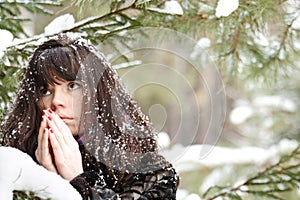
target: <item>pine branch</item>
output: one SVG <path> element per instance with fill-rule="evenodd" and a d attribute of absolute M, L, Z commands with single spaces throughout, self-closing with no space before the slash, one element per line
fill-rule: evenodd
<path fill-rule="evenodd" d="M 285 51 L 287 47 L 285 46 L 289 45 L 287 43 L 287 39 L 288 41 L 289 37 L 292 27 L 293 23 L 300 17 L 300 12 L 298 12 L 296 16 L 292 19 L 290 23 L 288 23 L 286 27 L 280 42 L 280 46 L 276 54 L 275 55 L 276 57 L 280 56 L 280 52 L 283 51 Z"/>
<path fill-rule="evenodd" d="M 105 15 L 101 16 L 92 17 L 82 20 L 78 22 L 72 27 L 61 32 L 79 32 L 83 30 L 88 30 L 89 28 L 94 29 L 91 25 L 97 22 L 102 21 L 105 19 L 110 18 L 115 15 L 121 14 L 123 12 L 130 9 L 134 8 L 136 6 L 134 6 L 136 1 L 134 1 L 134 2 L 126 7 L 114 11 Z M 20 51 L 27 49 L 29 45 L 31 47 L 29 48 L 34 48 L 38 45 L 34 45 L 35 42 L 41 39 L 45 38 L 49 38 L 54 36 L 58 34 L 56 33 L 47 35 L 44 34 L 36 35 L 30 38 L 28 38 L 20 42 L 8 47 L 8 49 L 15 48 L 19 50 Z M 104 23 L 102 28 L 106 27 Z M 98 30 L 101 27 L 97 27 Z M 115 30 L 114 30 L 114 32 L 119 32 Z M 119 23 L 115 24 L 118 25 Z"/>
<path fill-rule="evenodd" d="M 132 29 L 141 25 L 139 22 L 132 19 L 123 12 L 135 8 L 135 3 L 139 1 L 134 1 L 125 7 L 121 7 L 121 4 L 117 4 L 114 11 L 102 16 L 91 17 L 87 19 L 78 22 L 71 28 L 61 32 L 76 32 L 87 33 L 89 34 L 85 37 L 93 42 L 98 43 L 110 37 L 120 38 L 117 33 L 127 30 Z M 0 69 L 4 72 L 3 76 L 4 76 L 1 88 L 0 102 L 3 102 L 2 107 L 2 111 L 0 114 L 0 118 L 10 102 L 10 96 L 7 94 L 16 90 L 17 84 L 5 81 L 5 77 L 8 77 L 6 72 L 9 68 L 12 73 L 17 78 L 12 80 L 18 80 L 18 78 L 23 71 L 26 64 L 34 49 L 44 40 L 58 34 L 44 35 L 46 34 L 40 34 L 23 40 L 10 46 L 5 50 L 4 55 L 0 60 Z M 12 18 L 9 24 L 5 23 L 4 28 L 9 30 L 17 35 L 17 33 L 25 33 L 21 25 L 21 21 L 16 18 Z M 7 4 L 11 4 L 12 8 L 7 9 L 7 13 L 14 15 L 19 12 L 19 7 L 22 6 L 26 7 L 31 12 L 33 11 L 26 3 L 17 1 L 15 2 L 3 2 L 3 5 L 6 9 Z M 98 30 L 107 30 L 106 34 L 100 34 Z M 52 5 L 50 1 L 43 4 L 44 5 Z M 115 46 L 115 42 L 110 39 L 112 45 Z M 32 7 L 37 8 L 37 5 L 32 5 Z M 129 26 L 125 25 L 129 22 Z M 118 20 L 121 17 L 122 21 Z M 124 45 L 127 44 L 120 42 Z M 59 4 L 53 4 L 58 6 Z M 7 87 L 8 84 L 11 87 Z"/>
<path fill-rule="evenodd" d="M 15 37 L 17 37 L 21 35 L 28 37 L 28 36 L 25 32 L 22 26 L 22 22 L 26 21 L 30 21 L 29 20 L 28 18 L 16 17 L 21 15 L 21 10 L 19 9 L 23 8 L 28 11 L 32 13 L 41 13 L 49 15 L 54 13 L 50 10 L 46 8 L 49 7 L 55 7 L 62 6 L 61 2 L 59 1 L 55 2 L 51 1 L 37 0 L 38 1 L 29 0 L 25 1 L 19 0 L 4 0 L 0 1 L 0 8 L 1 12 L 0 17 L 0 28 L 3 29 L 9 30 Z"/>
<path fill-rule="evenodd" d="M 284 199 L 278 195 L 285 192 L 292 191 L 300 186 L 300 146 L 298 146 L 291 154 L 283 156 L 277 163 L 267 168 L 253 177 L 238 185 L 234 187 L 226 187 L 214 186 L 208 189 L 202 196 L 207 200 L 213 200 L 218 198 L 235 199 L 243 199 L 243 196 L 246 194 L 253 196 L 259 196 L 260 198 L 264 197 L 268 199 Z M 217 192 L 213 192 L 213 190 L 217 190 Z"/>
<path fill-rule="evenodd" d="M 276 1 L 277 6 L 274 6 L 274 1 L 268 0 L 252 1 L 240 2 L 240 7 L 228 17 L 218 18 L 215 16 L 216 1 L 201 1 L 201 5 L 191 0 L 186 0 L 181 4 L 185 12 L 183 16 L 167 16 L 156 12 L 152 12 L 146 9 L 142 11 L 144 13 L 138 16 L 138 21 L 142 22 L 144 26 L 151 27 L 161 27 L 168 28 L 198 37 L 204 35 L 212 40 L 212 44 L 210 51 L 215 59 L 213 60 L 220 68 L 222 72 L 228 80 L 237 80 L 241 81 L 246 80 L 263 80 L 267 82 L 276 82 L 277 78 L 284 74 L 287 75 L 296 65 L 294 57 L 297 57 L 298 52 L 290 52 L 290 49 L 295 49 L 294 46 L 298 42 L 285 43 L 294 36 L 289 29 L 281 30 L 285 25 L 284 19 L 287 14 L 281 8 L 286 1 L 280 0 Z M 272 32 L 272 37 L 265 35 L 266 29 L 268 32 L 268 26 L 274 20 L 280 29 L 276 32 Z M 264 45 L 256 42 L 260 39 L 258 33 L 265 36 L 269 40 L 269 44 L 266 48 Z M 281 44 L 281 49 L 276 48 L 277 53 L 269 54 L 275 48 L 271 46 L 277 41 Z M 287 57 L 282 59 L 283 52 Z M 244 62 L 246 57 L 249 63 Z M 300 41 L 299 37 L 294 40 Z M 283 35 L 281 31 L 285 31 Z M 252 62 L 250 58 L 254 58 Z"/>
<path fill-rule="evenodd" d="M 91 18 L 87 19 L 89 20 L 84 20 L 79 22 L 73 27 L 70 29 L 63 31 L 66 32 L 75 32 L 79 30 L 84 27 L 96 22 L 114 15 L 118 14 L 131 8 L 134 8 L 134 3 L 136 2 L 134 2 L 128 6 L 112 12 L 107 14 L 108 15 L 99 16 Z"/>
<path fill-rule="evenodd" d="M 42 200 L 41 198 L 34 196 L 36 195 L 32 192 L 18 191 L 14 191 L 13 198 L 13 200 Z M 48 200 L 50 200 L 49 198 Z"/>
<path fill-rule="evenodd" d="M 250 80 L 269 77 L 275 79 L 282 74 L 289 72 L 289 67 L 295 65 L 296 61 L 292 57 L 298 55 L 296 51 L 290 53 L 290 49 L 293 49 L 299 38 L 294 38 L 295 42 L 289 42 L 293 36 L 291 28 L 292 21 L 280 37 L 274 39 L 280 41 L 280 48 L 276 49 L 276 53 L 270 55 L 266 54 L 267 49 L 256 43 L 258 33 L 262 33 L 266 27 L 267 22 L 264 18 L 270 17 L 272 18 L 278 14 L 281 4 L 285 1 L 277 0 L 278 6 L 274 7 L 274 0 L 266 0 L 241 2 L 239 9 L 231 15 L 225 18 L 216 18 L 214 15 L 216 5 L 216 1 L 202 1 L 188 0 L 182 1 L 182 7 L 185 13 L 181 16 L 164 13 L 155 12 L 148 9 L 149 7 L 153 8 L 162 7 L 166 1 L 146 1 L 136 0 L 127 5 L 123 1 L 117 4 L 111 4 L 111 12 L 100 16 L 92 17 L 77 22 L 73 27 L 61 32 L 75 32 L 80 33 L 87 39 L 91 40 L 94 44 L 111 42 L 109 43 L 115 50 L 119 49 L 114 47 L 118 44 L 122 44 L 124 48 L 131 48 L 128 44 L 130 40 L 125 40 L 118 34 L 131 29 L 142 27 L 159 27 L 168 28 L 185 33 L 190 34 L 206 35 L 211 38 L 212 42 L 211 51 L 216 59 L 215 61 L 220 66 L 225 66 L 226 69 L 220 68 L 229 80 Z M 26 61 L 35 47 L 39 44 L 37 41 L 48 38 L 57 34 L 48 35 L 42 34 L 26 39 L 19 43 L 8 48 L 4 58 L 11 61 L 11 65 L 24 66 L 18 57 L 22 57 L 21 61 Z M 7 29 L 17 32 L 22 33 L 21 22 L 14 18 L 16 26 L 10 24 Z M 240 59 L 247 57 L 254 58 L 255 62 L 246 63 Z M 283 50 L 288 57 L 281 60 L 280 55 Z M 52 5 L 51 1 L 46 1 L 47 5 Z M 12 10 L 11 13 L 15 13 L 20 12 Z M 42 2 L 35 7 L 43 5 Z M 14 50 L 17 54 L 13 54 Z M 287 67 L 282 68 L 283 65 Z"/>
<path fill-rule="evenodd" d="M 58 7 L 62 6 L 62 5 L 61 1 L 56 1 L 56 2 L 48 0 L 40 0 L 36 1 L 28 0 L 5 0 L 0 2 L 0 6 L 3 5 L 8 5 L 8 7 L 14 9 L 18 9 L 18 7 L 22 7 L 29 11 L 30 12 L 38 12 L 46 14 L 53 14 L 53 12 L 45 7 L 45 6 Z"/>

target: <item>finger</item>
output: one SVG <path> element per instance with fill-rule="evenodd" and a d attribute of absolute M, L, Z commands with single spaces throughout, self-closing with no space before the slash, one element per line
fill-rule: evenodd
<path fill-rule="evenodd" d="M 74 143 L 74 139 L 72 135 L 71 131 L 69 128 L 60 117 L 56 114 L 51 114 L 48 118 L 49 127 L 51 127 L 51 128 L 55 134 L 62 148 L 66 145 L 70 145 Z"/>
<path fill-rule="evenodd" d="M 61 164 L 61 160 L 62 162 L 64 159 L 63 155 L 63 151 L 61 147 L 60 142 L 58 141 L 56 136 L 52 130 L 51 128 L 49 132 L 50 134 L 49 136 L 52 149 L 54 156 L 55 160 L 54 158 L 57 167 L 59 168 Z"/>
<path fill-rule="evenodd" d="M 42 143 L 42 139 L 45 131 L 45 129 L 47 125 L 46 118 L 43 114 L 39 130 L 38 139 L 38 146 L 35 153 L 36 157 L 39 162 L 41 161 Z"/>
<path fill-rule="evenodd" d="M 39 130 L 38 139 L 38 143 L 41 142 L 41 139 L 43 135 L 44 131 L 44 130 L 46 127 L 47 125 L 46 118 L 43 114 L 42 118 Z"/>
<path fill-rule="evenodd" d="M 67 141 L 65 141 L 64 134 L 64 130 L 57 125 L 54 121 L 54 119 L 53 115 L 49 115 L 51 116 L 48 116 L 47 120 L 52 133 L 54 133 L 56 138 L 58 141 L 62 149 L 65 145 L 66 145 Z"/>
<path fill-rule="evenodd" d="M 50 132 L 49 134 L 50 142 L 55 159 L 54 158 L 56 168 L 58 172 L 61 176 L 67 180 L 72 180 L 74 177 L 83 172 L 82 161 L 81 155 L 79 149 L 75 149 L 67 147 L 66 150 L 62 149 L 56 137 L 55 133 L 53 133 L 50 128 Z"/>
<path fill-rule="evenodd" d="M 45 128 L 41 138 L 41 143 L 40 141 L 39 147 L 36 152 L 37 158 L 40 164 L 45 167 L 45 168 L 49 170 L 57 173 L 57 171 L 56 169 L 51 155 L 50 148 L 48 140 L 49 140 L 49 129 L 47 128 Z"/>
<path fill-rule="evenodd" d="M 49 113 L 49 114 L 53 120 L 55 124 L 59 130 L 63 135 L 64 138 L 66 142 L 74 142 L 74 138 L 72 133 L 70 129 L 65 122 L 61 119 L 59 115 L 54 112 L 49 108 L 48 110 L 47 108 L 47 113 Z"/>
<path fill-rule="evenodd" d="M 47 128 L 46 127 L 43 135 L 42 133 L 41 144 L 41 156 L 42 160 L 45 160 L 49 158 L 49 156 L 51 157 L 49 149 L 49 129 Z"/>
<path fill-rule="evenodd" d="M 42 152 L 43 166 L 49 170 L 53 172 L 58 173 L 55 164 L 55 157 L 53 152 L 51 152 L 51 146 L 49 142 L 50 136 L 50 129 L 46 128 L 45 127 L 45 132 L 43 136 Z"/>
<path fill-rule="evenodd" d="M 53 120 L 57 126 L 58 127 L 60 128 L 61 132 L 65 133 L 63 134 L 64 138 L 68 140 L 69 139 L 75 140 L 74 139 L 72 133 L 70 129 L 64 121 L 56 114 L 53 115 Z"/>

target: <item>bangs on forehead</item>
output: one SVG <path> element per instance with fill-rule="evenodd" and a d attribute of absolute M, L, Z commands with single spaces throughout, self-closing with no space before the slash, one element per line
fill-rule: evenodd
<path fill-rule="evenodd" d="M 47 49 L 41 54 L 36 63 L 37 67 L 37 79 L 36 81 L 39 86 L 43 86 L 57 84 L 57 81 L 71 81 L 75 80 L 80 66 L 78 58 L 75 54 L 74 50 L 70 48 L 66 47 L 57 47 L 55 48 Z"/>

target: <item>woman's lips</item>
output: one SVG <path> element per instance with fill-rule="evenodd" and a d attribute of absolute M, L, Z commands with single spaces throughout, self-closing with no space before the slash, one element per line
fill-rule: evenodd
<path fill-rule="evenodd" d="M 59 115 L 60 118 L 64 121 L 65 121 L 65 122 L 74 120 L 74 118 L 66 116 L 63 116 Z"/>

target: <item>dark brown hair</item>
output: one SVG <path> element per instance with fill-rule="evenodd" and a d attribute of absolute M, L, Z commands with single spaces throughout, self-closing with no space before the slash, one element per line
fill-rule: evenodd
<path fill-rule="evenodd" d="M 37 145 L 38 132 L 41 120 L 41 110 L 39 105 L 40 99 L 40 88 L 55 83 L 56 79 L 69 81 L 76 80 L 80 80 L 83 84 L 84 90 L 83 99 L 83 108 L 81 122 L 84 131 L 83 135 L 85 147 L 102 162 L 106 165 L 122 171 L 131 168 L 135 163 L 137 164 L 141 154 L 156 151 L 155 131 L 147 118 L 123 87 L 116 73 L 101 53 L 82 39 L 64 34 L 49 40 L 38 47 L 30 60 L 11 112 L 7 116 L 0 131 L 3 133 L 2 144 L 15 147 L 27 153 L 34 158 Z"/>

